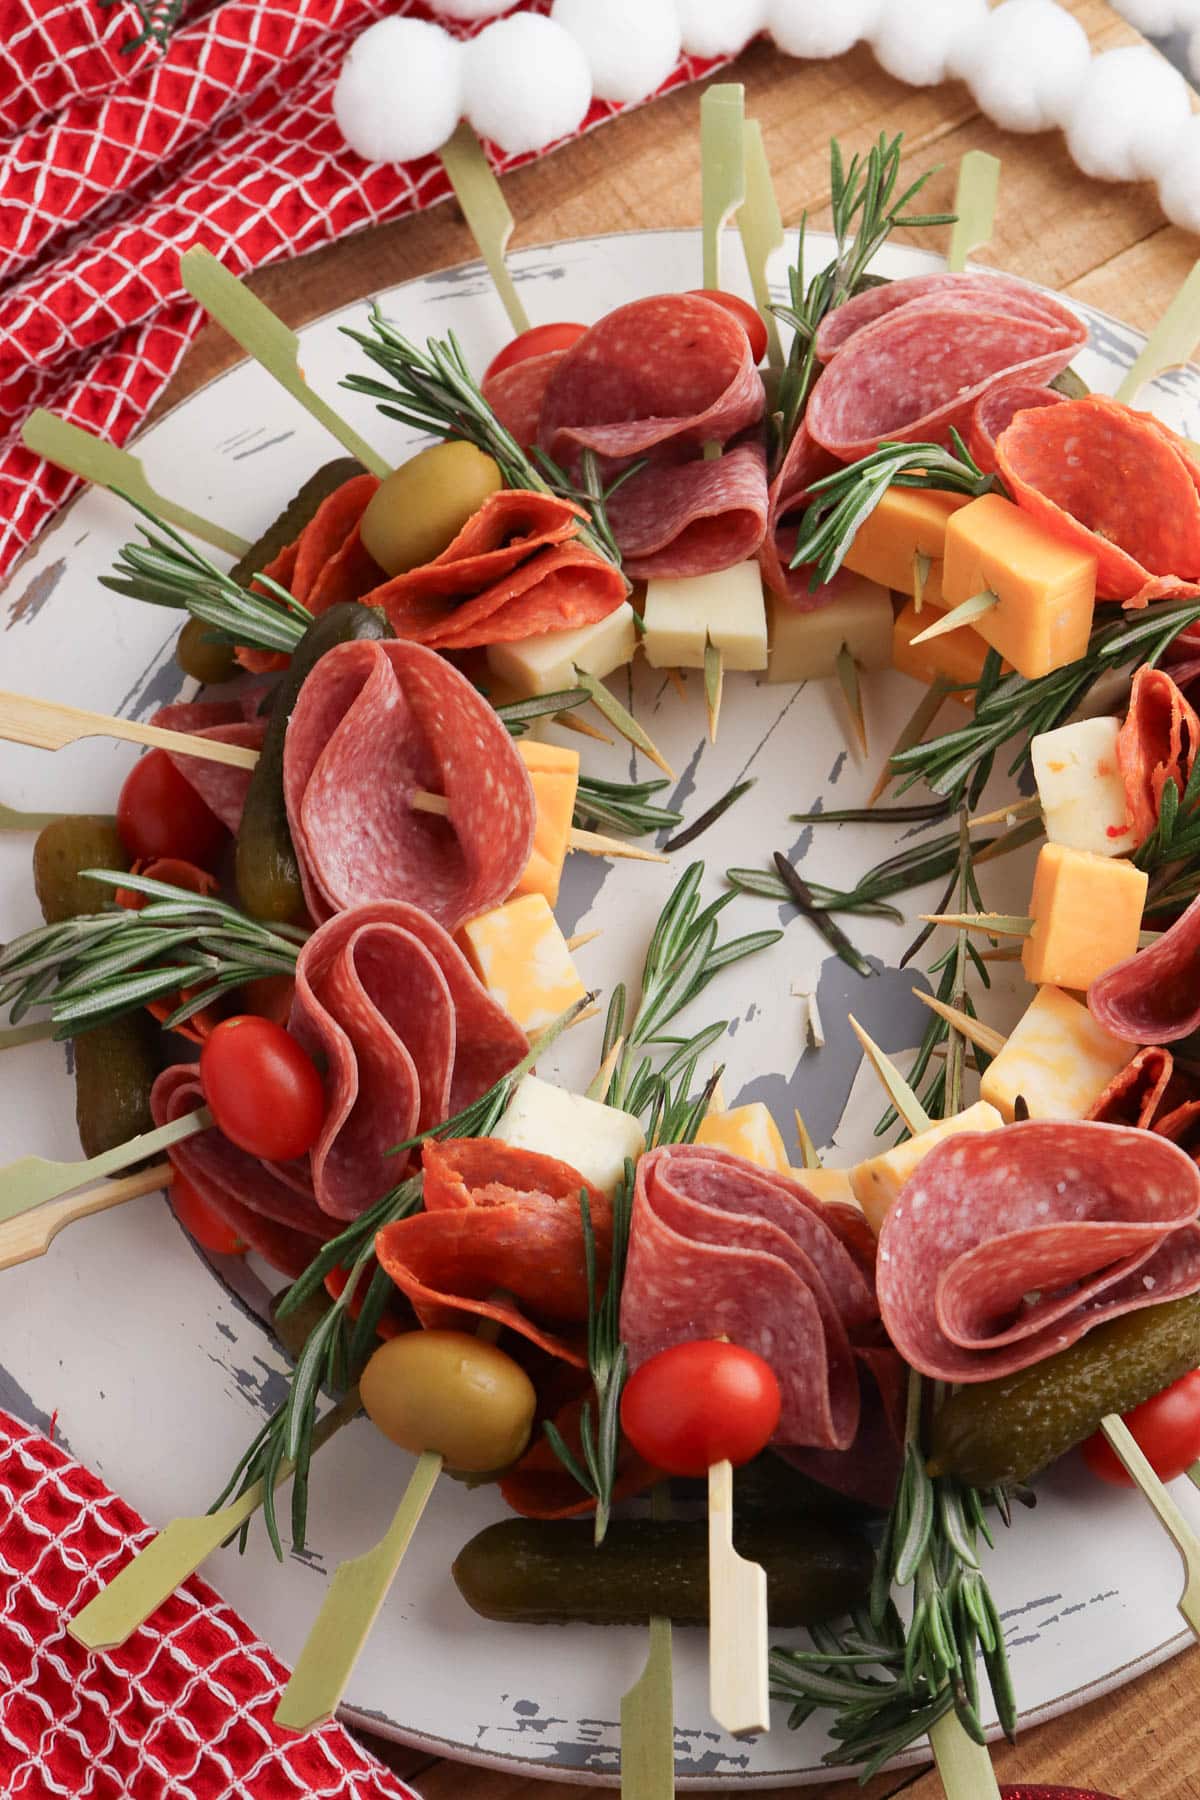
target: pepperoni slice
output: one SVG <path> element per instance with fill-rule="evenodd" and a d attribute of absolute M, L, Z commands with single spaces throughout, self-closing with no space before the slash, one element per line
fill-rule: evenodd
<path fill-rule="evenodd" d="M 1088 1008 L 1097 1022 L 1114 1035 L 1137 1044 L 1160 1045 L 1180 1039 L 1200 1027 L 1200 899 L 1195 900 L 1156 942 L 1110 969 L 1091 984 L 1087 996 Z"/>
<path fill-rule="evenodd" d="M 1180 795 L 1184 792 L 1200 747 L 1200 719 L 1166 669 L 1143 665 L 1135 674 L 1127 716 L 1117 736 L 1118 760 L 1125 786 L 1128 817 L 1140 846 L 1157 826 L 1163 791 L 1168 782 L 1174 782 Z"/>
<path fill-rule="evenodd" d="M 1088 1115 L 1090 1121 L 1132 1126 L 1144 1130 L 1152 1129 L 1156 1118 L 1163 1109 L 1165 1096 L 1173 1077 L 1173 1057 L 1167 1049 L 1156 1046 L 1148 1046 L 1139 1050 L 1130 1062 L 1115 1075 L 1093 1105 Z"/>
<path fill-rule="evenodd" d="M 339 601 L 357 600 L 379 582 L 383 573 L 362 544 L 358 528 L 363 513 L 380 484 L 377 476 L 367 473 L 350 478 L 325 499 L 295 541 L 284 547 L 262 572 L 276 581 L 317 615 Z M 236 653 L 241 665 L 252 672 L 268 672 L 286 667 L 290 659 L 286 653 L 241 646 Z"/>

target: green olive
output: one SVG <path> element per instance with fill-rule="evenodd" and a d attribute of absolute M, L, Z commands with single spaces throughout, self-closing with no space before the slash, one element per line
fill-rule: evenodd
<path fill-rule="evenodd" d="M 204 684 L 215 684 L 229 680 L 236 673 L 237 665 L 233 645 L 218 640 L 212 626 L 196 618 L 189 618 L 181 631 L 176 647 L 176 660 L 183 672 Z"/>
<path fill-rule="evenodd" d="M 491 493 L 504 485 L 496 461 L 465 441 L 453 441 L 432 446 L 399 467 L 381 483 L 361 519 L 360 534 L 367 551 L 388 575 L 397 575 L 430 562 L 443 552 Z"/>
<path fill-rule="evenodd" d="M 478 1472 L 500 1469 L 517 1460 L 528 1443 L 536 1404 L 535 1391 L 527 1375 L 511 1357 L 484 1339 L 454 1330 L 428 1330 L 404 1334 L 379 1346 L 364 1369 L 359 1385 L 364 1409 L 383 1434 L 401 1447 L 418 1454 L 431 1450 L 441 1454 L 450 1468 Z"/>

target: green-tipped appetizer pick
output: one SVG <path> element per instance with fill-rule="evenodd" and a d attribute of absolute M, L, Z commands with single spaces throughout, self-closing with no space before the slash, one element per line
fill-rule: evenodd
<path fill-rule="evenodd" d="M 948 262 L 950 271 L 962 272 L 972 252 L 990 242 L 993 234 L 1001 168 L 999 159 L 985 152 L 974 150 L 966 153 L 961 160 L 955 200 L 956 222 L 953 227 Z"/>
<path fill-rule="evenodd" d="M 1186 1576 L 1185 1588 L 1179 1603 L 1179 1611 L 1195 1635 L 1200 1636 L 1200 1539 L 1162 1483 L 1123 1419 L 1115 1414 L 1102 1419 L 1101 1427 L 1112 1449 L 1157 1516 L 1160 1523 L 1174 1542 L 1184 1561 Z"/>
<path fill-rule="evenodd" d="M 180 272 L 184 287 L 248 354 L 263 366 L 347 451 L 381 479 L 391 473 L 390 465 L 308 385 L 299 365 L 300 338 L 205 248 L 195 245 L 180 256 Z"/>
<path fill-rule="evenodd" d="M 1132 405 L 1143 387 L 1168 368 L 1184 364 L 1192 357 L 1200 340 L 1200 261 L 1193 268 L 1147 341 L 1142 351 L 1117 390 L 1117 400 Z"/>
<path fill-rule="evenodd" d="M 724 83 L 708 88 L 701 100 L 703 283 L 706 288 L 719 289 L 721 285 L 721 234 L 746 197 L 744 115 L 744 87 L 739 83 Z"/>
<path fill-rule="evenodd" d="M 649 1622 L 649 1652 L 641 1675 L 622 1697 L 620 1707 L 621 1753 L 621 1793 L 624 1800 L 672 1800 L 675 1792 L 674 1743 L 674 1711 L 671 1619 L 654 1615 Z M 652 1517 L 663 1520 L 671 1515 L 665 1484 L 658 1484 L 651 1494 Z"/>
<path fill-rule="evenodd" d="M 858 1039 L 870 1063 L 885 1089 L 896 1111 L 907 1128 L 914 1136 L 929 1129 L 933 1122 L 914 1091 L 893 1062 L 873 1040 L 853 1015 L 848 1015 L 848 1022 Z"/>
<path fill-rule="evenodd" d="M 531 324 L 507 267 L 506 252 L 513 229 L 513 217 L 475 131 L 463 120 L 439 153 L 466 221 L 516 333 L 527 331 Z"/>
<path fill-rule="evenodd" d="M 593 703 L 606 719 L 627 741 L 644 754 L 672 780 L 676 779 L 675 772 L 644 730 L 601 680 L 576 665 L 575 677 L 579 685 L 587 689 Z"/>
<path fill-rule="evenodd" d="M 0 831 L 32 831 L 39 832 L 47 826 L 56 822 L 62 815 L 58 813 L 44 813 L 19 811 L 0 803 Z"/>
<path fill-rule="evenodd" d="M 782 369 L 784 360 L 777 320 L 772 310 L 767 270 L 770 256 L 785 245 L 785 234 L 760 125 L 755 119 L 744 124 L 744 170 L 745 200 L 738 211 L 737 220 L 757 307 L 767 331 L 769 365 L 773 369 Z"/>
<path fill-rule="evenodd" d="M 30 1211 L 0 1224 L 0 1271 L 12 1268 L 45 1254 L 58 1234 L 69 1224 L 167 1187 L 173 1178 L 170 1163 L 158 1163 L 133 1175 L 102 1182 L 94 1187 L 36 1206 Z"/>
<path fill-rule="evenodd" d="M 140 458 L 39 407 L 25 421 L 21 434 L 25 447 L 50 462 L 98 486 L 120 492 L 172 524 L 235 558 L 244 554 L 250 547 L 248 541 L 159 494 L 149 483 Z"/>
<path fill-rule="evenodd" d="M 0 1223 L 9 1221 L 53 1199 L 86 1186 L 114 1172 L 120 1171 L 212 1126 L 212 1115 L 205 1107 L 143 1134 L 85 1161 L 56 1161 L 31 1154 L 0 1169 Z"/>

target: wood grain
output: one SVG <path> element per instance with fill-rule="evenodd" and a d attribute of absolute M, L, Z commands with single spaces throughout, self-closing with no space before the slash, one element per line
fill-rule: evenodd
<path fill-rule="evenodd" d="M 981 259 L 1055 287 L 1146 329 L 1153 324 L 1196 260 L 1197 240 L 1165 223 L 1151 187 L 1090 183 L 1075 169 L 1056 133 L 1016 138 L 980 117 L 962 85 L 913 91 L 887 77 L 862 47 L 833 63 L 804 64 L 784 59 L 758 43 L 725 76 L 745 82 L 747 114 L 760 120 L 785 222 L 795 223 L 806 208 L 817 227 L 828 220 L 828 139 L 835 134 L 848 146 L 861 147 L 880 131 L 905 133 L 908 164 L 917 169 L 941 165 L 928 190 L 930 207 L 949 206 L 958 158 L 970 147 L 992 151 L 1004 162 L 995 240 Z M 635 112 L 506 179 L 505 190 L 517 223 L 514 245 L 525 246 L 604 231 L 692 225 L 699 223 L 698 90 L 692 87 Z M 1191 1651 L 1117 1693 L 1028 1733 L 1017 1748 L 999 1747 L 994 1756 L 1002 1780 L 1090 1785 L 1130 1800 L 1179 1800 L 1200 1790 L 1200 1655 Z M 472 243 L 455 206 L 445 204 L 423 215 L 367 231 L 326 250 L 262 271 L 251 280 L 256 291 L 294 327 L 386 286 L 474 257 Z M 579 1788 L 439 1761 L 422 1752 L 371 1742 L 384 1761 L 418 1786 L 425 1800 L 576 1800 Z M 864 1788 L 843 1782 L 779 1791 L 782 1800 L 882 1800 L 903 1792 L 909 1800 L 936 1800 L 943 1792 L 935 1773 L 918 1770 L 879 1778 Z M 217 329 L 205 329 L 160 403 L 167 408 L 237 359 L 236 349 Z M 1098 49 L 1138 40 L 1137 35 L 1101 0 L 1066 0 Z"/>

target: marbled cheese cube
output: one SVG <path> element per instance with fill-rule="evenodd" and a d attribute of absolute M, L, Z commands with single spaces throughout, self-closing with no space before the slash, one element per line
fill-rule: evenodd
<path fill-rule="evenodd" d="M 1045 1120 L 1083 1120 L 1112 1079 L 1132 1058 L 1134 1046 L 1110 1035 L 1095 1022 L 1084 1004 L 1049 983 L 1042 987 L 981 1079 L 981 1098 L 996 1107 L 1008 1122 L 1013 1119 L 1017 1097 L 1023 1098 L 1031 1118 Z"/>
<path fill-rule="evenodd" d="M 725 670 L 757 671 L 767 666 L 766 612 L 758 563 L 747 562 L 714 573 L 691 577 L 653 579 L 648 582 L 644 612 L 644 648 L 647 660 L 654 667 L 703 667 L 706 643 L 710 641 L 721 651 Z"/>
<path fill-rule="evenodd" d="M 576 667 L 601 679 L 632 659 L 638 638 L 632 608 L 626 601 L 605 618 L 588 626 L 539 634 L 526 639 L 489 646 L 486 654 L 488 667 L 520 697 L 531 697 L 576 687 Z"/>
<path fill-rule="evenodd" d="M 512 900 L 463 924 L 458 940 L 486 988 L 527 1033 L 537 1034 L 587 992 L 576 970 L 564 938 L 543 893 L 531 893 Z"/>
<path fill-rule="evenodd" d="M 886 1151 L 855 1166 L 850 1172 L 852 1190 L 876 1235 L 901 1189 L 925 1155 L 937 1144 L 954 1135 L 1000 1129 L 1006 1121 L 994 1106 L 981 1101 Z"/>
<path fill-rule="evenodd" d="M 769 1170 L 785 1174 L 789 1172 L 789 1162 L 780 1133 L 767 1107 L 761 1102 L 753 1102 L 725 1111 L 707 1114 L 694 1138 L 697 1144 L 730 1152 Z"/>
<path fill-rule="evenodd" d="M 640 1121 L 628 1113 L 577 1094 L 530 1074 L 520 1080 L 492 1135 L 506 1143 L 557 1158 L 570 1164 L 594 1187 L 612 1196 L 622 1178 L 626 1159 L 636 1162 L 646 1146 Z"/>
<path fill-rule="evenodd" d="M 1117 744 L 1121 721 L 1117 717 L 1105 716 L 1081 720 L 1033 737 L 1030 746 L 1033 771 L 1041 801 L 1047 838 L 1052 842 L 1109 858 L 1130 852 L 1136 847 L 1133 829 L 1127 815 L 1125 787 L 1118 761 Z"/>

